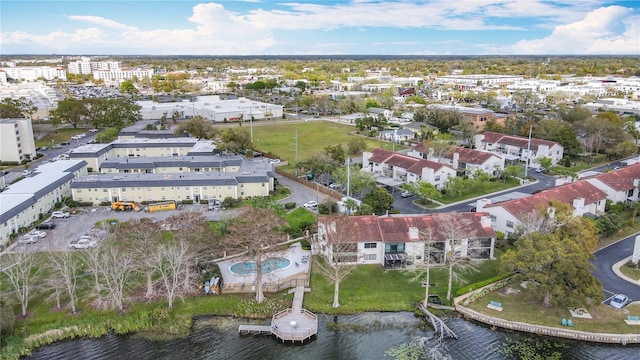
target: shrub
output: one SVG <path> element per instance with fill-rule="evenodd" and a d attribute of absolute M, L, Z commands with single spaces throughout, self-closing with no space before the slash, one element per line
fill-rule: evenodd
<path fill-rule="evenodd" d="M 107 201 L 103 201 L 102 203 L 101 201 L 99 205 L 102 206 L 110 206 L 111 204 L 111 202 Z"/>
<path fill-rule="evenodd" d="M 285 209 L 289 209 L 288 210 L 295 208 L 296 204 L 295 202 L 288 202 L 284 204 Z"/>
<path fill-rule="evenodd" d="M 487 279 L 483 281 L 468 285 L 459 289 L 456 293 L 456 297 L 463 295 L 469 292 L 483 287 L 493 283 L 497 283 L 495 285 L 485 289 L 486 292 L 495 290 L 501 288 L 505 286 L 509 283 L 509 279 L 502 284 L 501 280 L 508 278 L 514 274 L 508 272 L 507 274 L 503 274 Z M 482 296 L 478 296 L 473 299 L 477 298 Z"/>
<path fill-rule="evenodd" d="M 185 205 L 190 205 L 194 203 L 194 201 L 192 200 L 182 200 L 181 203 Z"/>

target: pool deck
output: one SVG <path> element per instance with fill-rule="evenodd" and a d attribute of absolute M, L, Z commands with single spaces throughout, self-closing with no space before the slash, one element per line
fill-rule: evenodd
<path fill-rule="evenodd" d="M 302 286 L 297 286 L 288 292 L 294 294 L 292 307 L 281 311 L 273 315 L 270 326 L 252 325 L 240 325 L 238 330 L 239 334 L 269 333 L 279 340 L 283 342 L 289 341 L 294 342 L 303 342 L 317 335 L 318 330 L 317 321 L 317 316 L 302 307 L 304 292 L 308 292 L 311 290 Z"/>
<path fill-rule="evenodd" d="M 272 252 L 264 255 L 263 259 L 269 258 L 280 257 L 289 259 L 291 262 L 287 267 L 262 274 L 263 285 L 276 284 L 280 284 L 283 279 L 290 279 L 293 277 L 306 278 L 310 270 L 310 264 L 311 251 L 303 250 L 297 242 L 284 251 Z M 232 259 L 218 262 L 223 280 L 223 291 L 236 292 L 248 292 L 255 291 L 254 289 L 256 278 L 256 274 L 237 274 L 230 271 L 230 267 L 234 264 L 246 260 L 251 261 L 252 259 L 239 257 Z"/>

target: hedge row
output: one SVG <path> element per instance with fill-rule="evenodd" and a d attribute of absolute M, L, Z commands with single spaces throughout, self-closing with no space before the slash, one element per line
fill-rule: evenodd
<path fill-rule="evenodd" d="M 499 281 L 509 277 L 513 275 L 513 273 L 506 273 L 508 274 L 503 274 L 487 279 L 483 281 L 468 285 L 459 289 L 456 293 L 456 297 L 463 295 L 469 292 Z"/>

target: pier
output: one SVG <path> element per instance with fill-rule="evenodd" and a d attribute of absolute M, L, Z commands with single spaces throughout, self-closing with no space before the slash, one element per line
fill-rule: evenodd
<path fill-rule="evenodd" d="M 311 312 L 302 308 L 304 293 L 311 290 L 302 286 L 295 287 L 288 292 L 294 294 L 292 307 L 281 311 L 273 315 L 270 326 L 262 325 L 240 325 L 238 330 L 239 334 L 259 334 L 270 333 L 277 339 L 283 342 L 289 341 L 302 343 L 316 335 L 318 331 L 317 322 L 317 316 Z"/>

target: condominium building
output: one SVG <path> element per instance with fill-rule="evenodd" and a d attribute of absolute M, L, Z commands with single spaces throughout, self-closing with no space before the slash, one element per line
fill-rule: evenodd
<path fill-rule="evenodd" d="M 27 81 L 32 82 L 40 79 L 51 80 L 59 79 L 66 80 L 66 71 L 62 68 L 58 67 L 40 66 L 35 67 L 2 67 L 0 70 L 4 71 L 7 79 L 12 79 L 16 81 Z"/>
<path fill-rule="evenodd" d="M 14 119 L 0 119 L 0 133 L 2 136 L 0 143 L 0 161 L 5 162 L 21 162 L 30 159 L 36 155 L 35 144 L 31 119 L 20 118 Z"/>

